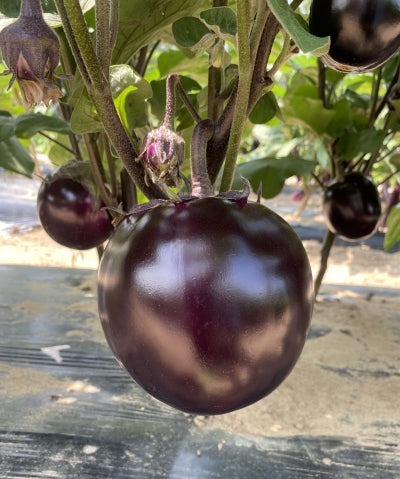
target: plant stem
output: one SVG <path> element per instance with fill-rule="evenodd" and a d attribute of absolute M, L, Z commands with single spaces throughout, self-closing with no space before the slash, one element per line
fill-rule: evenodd
<path fill-rule="evenodd" d="M 181 99 L 185 105 L 189 113 L 192 117 L 195 122 L 198 123 L 201 119 L 201 118 L 197 111 L 194 107 L 184 89 L 180 81 L 179 79 L 176 85 L 176 89 Z"/>
<path fill-rule="evenodd" d="M 42 17 L 42 10 L 40 2 L 40 0 L 22 0 L 20 10 L 20 15 L 26 17 Z"/>
<path fill-rule="evenodd" d="M 368 126 L 371 129 L 374 124 L 376 117 L 376 110 L 378 101 L 380 84 L 381 84 L 382 72 L 382 68 L 380 67 L 374 74 L 373 78 L 373 82 L 371 94 L 371 102 L 370 100 L 371 106 Z"/>
<path fill-rule="evenodd" d="M 326 70 L 325 66 L 322 62 L 322 61 L 318 59 L 317 61 L 318 65 L 318 96 L 319 98 L 322 102 L 323 107 L 327 108 L 326 89 Z"/>
<path fill-rule="evenodd" d="M 257 48 L 263 35 L 264 28 L 269 14 L 270 12 L 268 8 L 267 4 L 265 0 L 258 0 L 257 12 L 254 24 L 251 32 L 250 41 L 250 49 L 252 57 L 251 58 L 252 64 L 256 63 L 255 62 L 257 52 Z"/>
<path fill-rule="evenodd" d="M 117 197 L 117 191 L 118 185 L 115 168 L 114 160 L 111 151 L 108 139 L 105 133 L 101 133 L 101 137 L 103 148 L 106 156 L 110 178 L 111 188 L 111 193 L 113 197 Z"/>
<path fill-rule="evenodd" d="M 177 74 L 171 74 L 167 76 L 166 85 L 166 104 L 165 113 L 163 121 L 163 126 L 171 130 L 174 130 L 174 122 L 176 106 L 176 87 L 179 82 L 179 78 Z"/>
<path fill-rule="evenodd" d="M 221 101 L 220 95 L 222 84 L 222 73 L 221 68 L 217 68 L 211 65 L 208 70 L 208 117 L 215 122 L 221 116 L 223 108 L 223 101 Z"/>
<path fill-rule="evenodd" d="M 63 1 L 57 0 L 56 3 L 63 3 L 64 8 L 69 20 L 69 22 L 72 27 L 72 32 L 80 52 L 80 56 L 84 59 L 85 69 L 89 77 L 91 85 L 98 90 L 102 90 L 107 82 L 108 72 L 103 72 L 101 63 L 100 62 L 93 47 L 91 38 L 85 20 L 79 1 L 80 0 L 65 0 Z M 104 74 L 107 73 L 107 78 Z"/>
<path fill-rule="evenodd" d="M 75 151 L 64 144 L 58 140 L 45 133 L 42 131 L 38 131 L 39 134 L 56 144 L 70 153 L 74 156 L 76 156 L 76 155 Z"/>
<path fill-rule="evenodd" d="M 208 119 L 205 119 L 196 124 L 191 141 L 191 169 L 192 191 L 192 195 L 199 197 L 211 196 L 214 192 L 207 171 L 206 154 L 207 144 L 213 133 L 214 129 L 214 125 L 212 121 Z"/>
<path fill-rule="evenodd" d="M 109 191 L 105 185 L 105 173 L 103 168 L 96 141 L 94 139 L 91 134 L 85 134 L 85 142 L 93 175 L 96 184 L 99 189 L 100 196 L 106 206 L 117 208 L 117 202 L 115 198 L 111 195 Z M 115 215 L 115 211 L 110 210 L 111 215 Z"/>
<path fill-rule="evenodd" d="M 55 0 L 67 38 L 88 92 L 107 135 L 130 176 L 137 186 L 148 198 L 165 198 L 165 194 L 155 185 L 146 183 L 142 166 L 136 160 L 138 153 L 123 125 L 115 108 L 107 72 L 103 72 L 100 64 L 95 54 L 85 20 L 78 0 Z M 115 12 L 111 14 L 115 18 Z"/>
<path fill-rule="evenodd" d="M 314 283 L 315 298 L 317 296 L 328 266 L 328 261 L 331 250 L 336 238 L 336 234 L 333 233 L 329 230 L 327 230 L 322 247 L 321 252 L 320 267 Z"/>
<path fill-rule="evenodd" d="M 122 169 L 120 174 L 120 178 L 122 190 L 122 204 L 124 211 L 128 212 L 138 203 L 136 186 L 134 184 L 131 180 L 129 175 L 126 169 Z"/>
<path fill-rule="evenodd" d="M 143 76 L 145 75 L 148 65 L 155 51 L 160 43 L 160 41 L 158 41 L 154 43 L 142 65 L 141 63 L 140 66 L 138 70 L 137 70 L 140 75 Z"/>
<path fill-rule="evenodd" d="M 110 66 L 111 56 L 111 35 L 112 37 L 110 21 L 111 23 L 111 4 L 110 0 L 96 0 L 95 3 L 96 33 L 96 55 L 104 72 L 107 72 Z"/>
<path fill-rule="evenodd" d="M 237 155 L 240 145 L 243 130 L 247 117 L 250 91 L 252 80 L 252 73 L 250 53 L 249 30 L 249 5 L 247 0 L 237 0 L 238 34 L 237 32 L 238 50 L 238 68 L 239 72 L 238 89 L 234 114 L 228 144 L 224 170 L 222 176 L 220 192 L 228 191 L 231 187 L 233 181 L 237 159 Z"/>

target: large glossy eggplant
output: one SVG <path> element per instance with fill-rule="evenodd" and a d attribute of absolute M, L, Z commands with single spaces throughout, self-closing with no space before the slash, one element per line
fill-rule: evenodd
<path fill-rule="evenodd" d="M 371 71 L 383 64 L 397 52 L 400 47 L 400 0 L 313 0 L 310 13 L 309 24 L 310 32 L 320 37 L 331 36 L 331 45 L 328 53 L 320 58 L 329 67 L 338 71 L 349 72 L 364 72 Z"/>

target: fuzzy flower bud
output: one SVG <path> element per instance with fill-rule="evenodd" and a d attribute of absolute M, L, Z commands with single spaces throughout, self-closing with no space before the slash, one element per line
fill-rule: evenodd
<path fill-rule="evenodd" d="M 178 187 L 180 181 L 179 168 L 182 164 L 184 159 L 184 140 L 174 132 L 165 126 L 162 126 L 157 129 L 153 130 L 147 134 L 144 140 L 144 149 L 139 157 L 144 163 L 146 169 L 152 178 L 154 176 L 165 183 L 168 187 Z"/>
<path fill-rule="evenodd" d="M 59 52 L 60 48 L 57 35 L 44 21 L 39 0 L 22 0 L 20 15 L 16 21 L 3 29 L 0 33 L 0 45 L 2 56 L 8 68 L 2 75 L 12 74 L 9 87 L 17 80 L 26 106 L 28 108 L 43 101 L 48 107 L 49 101 L 62 97 L 62 92 L 53 82 L 54 72 L 58 65 L 60 56 Z"/>

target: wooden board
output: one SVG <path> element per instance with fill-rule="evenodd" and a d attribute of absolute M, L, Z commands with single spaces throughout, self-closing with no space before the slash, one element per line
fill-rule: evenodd
<path fill-rule="evenodd" d="M 130 478 L 209 479 L 292 479 L 301 478 L 362 479 L 400 479 L 400 441 L 385 438 L 384 427 L 380 436 L 367 443 L 346 437 L 298 435 L 289 437 L 271 437 L 234 434 L 226 430 L 209 430 L 197 426 L 193 417 L 179 412 L 153 399 L 135 385 L 114 359 L 104 339 L 96 313 L 92 271 L 69 269 L 16 266 L 0 266 L 0 478 L 9 479 L 19 478 L 114 479 Z"/>

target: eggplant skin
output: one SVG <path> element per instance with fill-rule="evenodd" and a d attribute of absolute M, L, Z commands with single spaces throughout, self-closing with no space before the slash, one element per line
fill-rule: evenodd
<path fill-rule="evenodd" d="M 309 32 L 320 37 L 331 36 L 331 44 L 328 54 L 321 56 L 321 59 L 326 66 L 338 71 L 359 73 L 371 71 L 388 61 L 400 48 L 400 0 L 313 0 L 311 7 L 309 21 Z"/>

